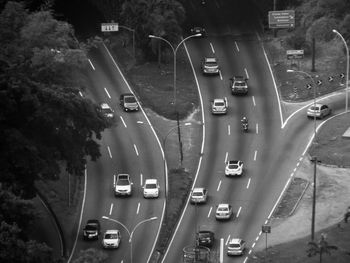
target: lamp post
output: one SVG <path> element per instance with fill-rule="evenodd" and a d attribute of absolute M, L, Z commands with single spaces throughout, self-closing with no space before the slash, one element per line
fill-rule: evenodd
<path fill-rule="evenodd" d="M 133 38 L 133 54 L 134 58 L 136 58 L 135 55 L 136 57 L 135 50 L 135 30 L 130 28 L 126 26 L 121 25 L 117 25 L 121 28 L 123 28 L 131 32 L 132 32 Z"/>
<path fill-rule="evenodd" d="M 314 163 L 314 167 L 313 186 L 313 198 L 312 205 L 311 234 L 311 238 L 312 242 L 314 240 L 315 226 L 315 220 L 316 200 L 316 179 L 317 161 L 317 157 L 315 156 L 311 158 Z M 292 72 L 305 74 L 306 76 L 310 78 L 313 84 L 314 88 L 314 100 L 313 104 L 315 110 L 316 106 L 316 90 L 317 86 L 313 78 L 309 73 L 302 71 L 289 69 L 287 72 Z M 314 114 L 314 132 L 313 143 L 317 142 L 316 141 L 316 114 Z"/>
<path fill-rule="evenodd" d="M 155 220 L 159 217 L 154 217 L 147 219 L 143 220 L 136 224 L 134 228 L 133 228 L 131 232 L 129 230 L 124 224 L 117 220 L 104 216 L 101 217 L 104 219 L 109 220 L 114 222 L 120 225 L 125 229 L 129 236 L 130 250 L 130 262 L 132 263 L 133 261 L 132 244 L 132 239 L 134 231 L 142 224 L 147 222 L 150 221 Z"/>
<path fill-rule="evenodd" d="M 342 40 L 345 46 L 346 50 L 347 61 L 346 72 L 346 86 L 345 91 L 346 95 L 345 108 L 345 112 L 349 111 L 348 110 L 348 93 L 349 75 L 349 50 L 346 42 L 344 38 L 337 30 L 333 29 L 332 31 L 339 36 Z"/>

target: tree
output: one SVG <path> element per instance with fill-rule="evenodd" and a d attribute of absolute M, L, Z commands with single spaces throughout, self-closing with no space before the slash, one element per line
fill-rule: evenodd
<path fill-rule="evenodd" d="M 307 34 L 307 39 L 315 38 L 320 41 L 324 41 L 327 42 L 333 39 L 334 38 L 334 34 L 331 29 L 337 28 L 336 27 L 339 22 L 335 19 L 326 17 L 322 17 L 314 21 L 311 26 L 307 31 L 306 36 Z"/>
<path fill-rule="evenodd" d="M 92 248 L 91 248 L 84 250 L 80 251 L 78 258 L 73 261 L 73 263 L 102 263 L 107 261 L 105 260 L 109 257 L 108 256 L 105 252 Z"/>
<path fill-rule="evenodd" d="M 319 262 L 322 263 L 322 256 L 325 252 L 326 253 L 329 255 L 331 254 L 331 250 L 337 250 L 338 248 L 338 247 L 333 245 L 329 245 L 327 241 L 326 240 L 326 234 L 322 233 L 320 238 L 318 242 L 316 242 L 312 241 L 308 243 L 307 255 L 310 257 L 315 255 L 318 254 L 319 254 Z"/>

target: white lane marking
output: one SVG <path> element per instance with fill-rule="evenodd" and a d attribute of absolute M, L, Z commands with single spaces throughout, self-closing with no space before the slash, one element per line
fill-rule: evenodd
<path fill-rule="evenodd" d="M 83 95 L 81 91 L 79 91 L 79 94 L 82 98 L 83 96 Z"/>
<path fill-rule="evenodd" d="M 236 218 L 238 218 L 241 211 L 242 207 L 239 207 L 239 209 L 236 215 Z"/>
<path fill-rule="evenodd" d="M 248 189 L 250 185 L 251 179 L 252 178 L 249 178 L 246 188 Z"/>
<path fill-rule="evenodd" d="M 145 122 L 141 121 L 137 121 L 138 124 L 143 124 Z"/>
<path fill-rule="evenodd" d="M 134 148 L 137 155 L 138 156 L 139 155 L 138 150 L 136 145 L 134 143 Z"/>
<path fill-rule="evenodd" d="M 113 203 L 111 203 L 109 214 L 110 216 L 112 213 L 113 207 Z"/>
<path fill-rule="evenodd" d="M 258 134 L 258 123 L 256 123 L 256 134 Z"/>
<path fill-rule="evenodd" d="M 294 176 L 294 172 L 293 171 L 290 175 L 290 177 L 293 177 Z"/>
<path fill-rule="evenodd" d="M 240 51 L 238 45 L 236 41 L 235 40 L 235 45 L 238 52 Z"/>
<path fill-rule="evenodd" d="M 109 146 L 107 146 L 108 152 L 111 159 L 112 159 L 112 156 L 111 151 Z"/>
<path fill-rule="evenodd" d="M 207 217 L 209 218 L 212 211 L 212 207 L 210 207 Z"/>
<path fill-rule="evenodd" d="M 140 206 L 140 202 L 138 202 L 138 204 L 136 214 L 140 213 L 139 212 Z"/>
<path fill-rule="evenodd" d="M 279 197 L 271 210 L 270 213 L 268 217 L 268 219 L 270 219 L 276 207 L 280 201 L 282 197 L 282 196 L 284 193 L 290 182 L 291 178 L 289 178 L 286 183 Z"/>
<path fill-rule="evenodd" d="M 296 166 L 293 170 L 293 172 L 296 172 Z"/>
<path fill-rule="evenodd" d="M 220 179 L 217 189 L 218 192 L 220 189 L 220 188 L 222 181 Z"/>
<path fill-rule="evenodd" d="M 228 152 L 226 152 L 225 157 L 225 164 L 227 162 L 228 156 Z"/>
<path fill-rule="evenodd" d="M 256 242 L 254 242 L 252 246 L 252 248 L 254 248 L 256 244 Z"/>
<path fill-rule="evenodd" d="M 257 150 L 255 150 L 254 157 L 254 161 L 256 161 L 257 154 Z"/>
<path fill-rule="evenodd" d="M 257 236 L 255 240 L 256 241 L 260 240 L 259 239 L 259 236 Z"/>
<path fill-rule="evenodd" d="M 230 125 L 228 125 L 228 135 L 230 135 Z"/>
<path fill-rule="evenodd" d="M 224 240 L 222 237 L 220 240 L 220 248 L 219 255 L 220 253 L 219 262 L 223 262 L 223 258 L 224 250 L 223 252 L 224 246 Z"/>
<path fill-rule="evenodd" d="M 124 121 L 123 117 L 121 115 L 120 118 L 121 119 L 123 124 L 126 129 L 127 127 L 127 126 L 125 122 Z"/>
<path fill-rule="evenodd" d="M 248 257 L 246 257 L 243 262 L 244 263 L 246 263 L 248 259 Z"/>
<path fill-rule="evenodd" d="M 140 174 L 140 184 L 142 187 L 143 183 L 143 176 L 141 172 Z"/>
<path fill-rule="evenodd" d="M 254 95 L 253 97 L 252 95 L 253 105 L 256 106 L 255 99 Z"/>
<path fill-rule="evenodd" d="M 261 236 L 262 232 L 260 229 L 259 236 Z"/>
<path fill-rule="evenodd" d="M 210 45 L 213 53 L 215 54 L 215 51 L 213 46 L 211 42 L 210 41 Z"/>
<path fill-rule="evenodd" d="M 107 89 L 108 88 L 104 88 L 105 91 L 108 97 L 111 99 L 111 97 Z"/>
<path fill-rule="evenodd" d="M 225 243 L 227 245 L 230 239 L 230 235 L 228 235 L 228 236 Z"/>
<path fill-rule="evenodd" d="M 268 222 L 268 221 L 267 219 L 265 222 L 265 226 Z"/>
<path fill-rule="evenodd" d="M 89 58 L 88 60 L 93 70 L 95 70 L 95 68 L 93 64 Z"/>
<path fill-rule="evenodd" d="M 219 71 L 219 75 L 221 80 L 223 80 L 222 74 L 220 69 Z"/>
<path fill-rule="evenodd" d="M 301 157 L 300 156 L 299 161 L 302 161 L 303 159 L 303 157 Z"/>
<path fill-rule="evenodd" d="M 249 75 L 248 72 L 246 68 L 244 68 L 247 78 L 248 79 L 249 79 Z"/>
<path fill-rule="evenodd" d="M 252 249 L 250 249 L 248 253 L 250 255 L 252 251 Z"/>

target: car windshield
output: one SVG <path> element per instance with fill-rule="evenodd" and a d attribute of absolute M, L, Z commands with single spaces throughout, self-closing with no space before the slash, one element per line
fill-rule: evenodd
<path fill-rule="evenodd" d="M 113 113 L 111 109 L 109 108 L 104 108 L 100 110 L 104 113 Z"/>
<path fill-rule="evenodd" d="M 146 184 L 145 188 L 148 189 L 153 189 L 157 188 L 157 185 L 154 183 L 150 184 Z"/>
<path fill-rule="evenodd" d="M 117 184 L 120 185 L 129 185 L 130 184 L 128 180 L 119 180 Z"/>
<path fill-rule="evenodd" d="M 105 239 L 117 239 L 118 238 L 118 234 L 105 234 Z"/>
<path fill-rule="evenodd" d="M 86 225 L 85 229 L 88 230 L 97 230 L 97 225 L 95 224 L 89 224 L 87 225 Z"/>
<path fill-rule="evenodd" d="M 219 207 L 218 210 L 220 212 L 227 212 L 228 210 L 228 209 L 223 207 Z"/>
<path fill-rule="evenodd" d="M 127 98 L 126 96 L 124 100 L 125 102 L 126 103 L 135 103 L 136 101 L 136 99 L 132 96 L 127 96 Z"/>
<path fill-rule="evenodd" d="M 314 107 L 316 106 L 311 106 L 310 109 L 314 111 L 319 111 L 320 109 L 318 106 Z"/>
<path fill-rule="evenodd" d="M 205 64 L 207 66 L 217 66 L 217 63 L 214 61 L 206 61 Z"/>
<path fill-rule="evenodd" d="M 216 101 L 215 106 L 224 106 L 225 105 L 224 102 L 217 102 Z"/>
<path fill-rule="evenodd" d="M 210 238 L 211 234 L 210 236 L 210 233 L 206 232 L 202 233 L 200 233 L 199 232 L 198 237 L 203 239 L 204 238 Z"/>
<path fill-rule="evenodd" d="M 229 164 L 229 169 L 237 169 L 239 167 L 238 164 Z"/>
<path fill-rule="evenodd" d="M 193 192 L 192 196 L 194 196 L 199 197 L 204 195 L 200 192 Z"/>
<path fill-rule="evenodd" d="M 228 245 L 230 246 L 228 247 L 233 248 L 240 248 L 240 244 L 236 243 L 233 243 Z"/>
<path fill-rule="evenodd" d="M 239 81 L 235 82 L 235 85 L 238 86 L 245 86 L 246 84 L 246 83 L 242 81 Z"/>

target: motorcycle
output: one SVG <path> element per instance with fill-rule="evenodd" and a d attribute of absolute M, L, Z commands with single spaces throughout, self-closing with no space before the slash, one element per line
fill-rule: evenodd
<path fill-rule="evenodd" d="M 242 128 L 244 132 L 248 132 L 248 123 L 246 122 L 242 122 Z"/>

